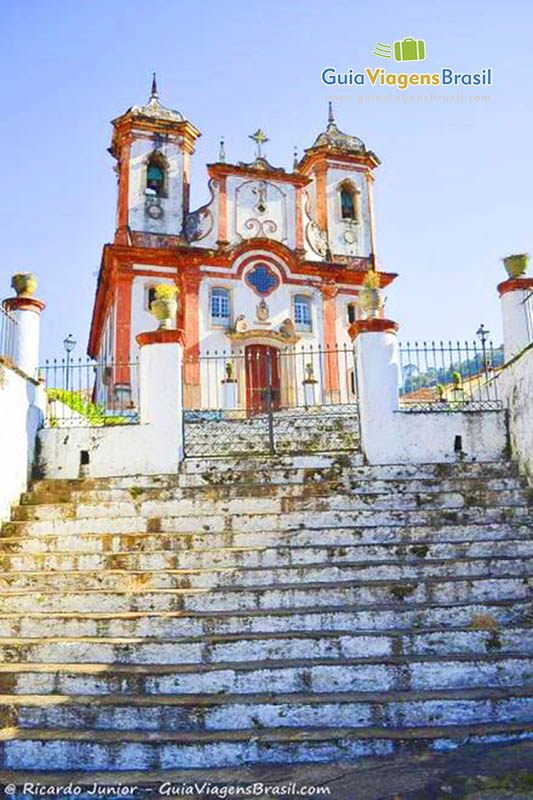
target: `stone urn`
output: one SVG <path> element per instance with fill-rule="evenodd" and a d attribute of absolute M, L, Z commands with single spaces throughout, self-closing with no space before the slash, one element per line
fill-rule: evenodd
<path fill-rule="evenodd" d="M 378 313 L 384 306 L 385 302 L 384 291 L 380 288 L 380 277 L 378 273 L 373 270 L 369 270 L 362 283 L 362 288 L 359 293 L 359 300 L 360 306 L 365 313 L 368 319 L 373 319 L 377 317 Z"/>
<path fill-rule="evenodd" d="M 528 268 L 529 260 L 529 254 L 513 254 L 503 259 L 504 265 L 510 279 L 519 278 L 525 274 Z"/>
<path fill-rule="evenodd" d="M 159 323 L 158 329 L 162 330 L 166 330 L 175 328 L 176 315 L 178 310 L 178 301 L 176 296 L 179 290 L 177 286 L 166 284 L 161 284 L 155 287 L 155 299 L 150 306 L 150 311 Z"/>
<path fill-rule="evenodd" d="M 17 296 L 25 297 L 29 297 L 33 296 L 37 287 L 37 278 L 31 273 L 26 273 L 18 272 L 13 275 L 11 283 L 12 288 L 16 291 Z"/>

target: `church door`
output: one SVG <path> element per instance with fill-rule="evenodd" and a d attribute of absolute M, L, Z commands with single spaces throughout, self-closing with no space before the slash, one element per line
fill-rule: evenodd
<path fill-rule="evenodd" d="M 249 410 L 257 412 L 264 412 L 268 410 L 269 398 L 270 393 L 272 409 L 277 410 L 280 406 L 280 378 L 279 355 L 277 348 L 262 345 L 251 345 L 246 347 L 245 352 L 246 376 L 246 405 Z"/>

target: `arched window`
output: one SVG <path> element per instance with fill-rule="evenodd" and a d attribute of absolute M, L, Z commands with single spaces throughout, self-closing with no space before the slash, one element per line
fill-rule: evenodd
<path fill-rule="evenodd" d="M 294 321 L 296 329 L 302 331 L 312 331 L 311 299 L 310 296 L 305 295 L 294 295 Z"/>
<path fill-rule="evenodd" d="M 229 327 L 230 323 L 230 293 L 229 289 L 221 288 L 213 288 L 211 292 L 210 304 L 211 320 L 212 325 L 224 327 Z"/>
<path fill-rule="evenodd" d="M 147 164 L 146 189 L 149 190 L 159 196 L 165 195 L 165 170 L 163 160 L 155 154 L 151 157 Z"/>
<path fill-rule="evenodd" d="M 147 310 L 150 311 L 152 302 L 156 299 L 156 296 L 155 291 L 156 293 L 155 287 L 150 287 L 147 291 L 146 302 Z"/>
<path fill-rule="evenodd" d="M 353 324 L 356 320 L 356 308 L 354 303 L 349 303 L 347 306 L 347 315 L 349 324 Z"/>
<path fill-rule="evenodd" d="M 351 186 L 343 185 L 340 191 L 341 215 L 342 219 L 356 220 L 356 195 L 355 191 Z"/>

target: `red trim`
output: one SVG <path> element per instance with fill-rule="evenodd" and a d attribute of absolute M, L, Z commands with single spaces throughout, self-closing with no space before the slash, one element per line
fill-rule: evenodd
<path fill-rule="evenodd" d="M 303 223 L 302 200 L 302 190 L 298 187 L 295 191 L 295 248 L 297 253 L 299 251 L 304 252 L 304 234 Z"/>
<path fill-rule="evenodd" d="M 221 245 L 227 245 L 228 242 L 227 237 L 227 179 L 225 175 L 221 175 L 219 179 L 219 216 L 218 239 L 218 243 Z"/>
<path fill-rule="evenodd" d="M 310 182 L 310 178 L 298 173 L 288 173 L 281 169 L 266 170 L 244 165 L 244 166 L 225 163 L 207 164 L 208 174 L 212 177 L 216 177 L 236 175 L 251 177 L 261 180 L 268 180 L 280 182 L 290 183 L 297 186 L 305 186 Z"/>
<path fill-rule="evenodd" d="M 116 383 L 128 384 L 130 380 L 130 372 L 129 368 L 131 339 L 131 312 L 132 290 L 132 281 L 133 275 L 121 275 L 116 286 L 116 316 L 115 320 L 116 330 L 115 358 L 117 363 L 116 372 Z"/>
<path fill-rule="evenodd" d="M 511 278 L 499 284 L 497 287 L 500 297 L 509 292 L 523 290 L 533 289 L 533 278 Z"/>
<path fill-rule="evenodd" d="M 396 322 L 388 319 L 378 318 L 370 319 L 358 320 L 351 324 L 348 330 L 348 332 L 352 341 L 361 333 L 370 332 L 381 332 L 396 333 L 399 329 L 399 324 Z"/>
<path fill-rule="evenodd" d="M 7 311 L 32 311 L 39 314 L 43 311 L 46 306 L 44 301 L 31 297 L 26 297 L 22 295 L 20 296 L 5 299 L 2 304 Z"/>
<path fill-rule="evenodd" d="M 156 344 L 179 343 L 183 343 L 183 330 L 179 329 L 158 329 L 153 331 L 143 332 L 136 335 L 136 340 L 140 347 L 147 345 Z"/>
<path fill-rule="evenodd" d="M 333 282 L 320 287 L 323 297 L 324 342 L 326 351 L 325 358 L 325 389 L 329 392 L 338 392 L 340 388 L 339 377 L 339 372 L 336 349 L 337 347 L 336 324 L 337 320 L 336 307 L 336 298 L 338 294 L 338 288 Z"/>

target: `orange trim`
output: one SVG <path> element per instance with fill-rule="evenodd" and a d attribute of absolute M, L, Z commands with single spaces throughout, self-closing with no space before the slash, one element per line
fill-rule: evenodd
<path fill-rule="evenodd" d="M 320 288 L 323 298 L 324 340 L 326 350 L 325 367 L 325 388 L 326 392 L 334 393 L 339 391 L 340 387 L 339 378 L 339 372 L 336 348 L 337 344 L 336 327 L 337 318 L 336 309 L 336 300 L 339 290 L 335 283 L 331 282 Z"/>
<path fill-rule="evenodd" d="M 115 237 L 115 242 L 123 244 L 127 244 L 127 238 L 129 215 L 129 181 L 131 141 L 129 137 L 125 137 L 120 146 L 119 175 L 119 189 L 118 204 L 117 229 Z"/>
<path fill-rule="evenodd" d="M 316 201 L 317 221 L 319 228 L 327 234 L 328 228 L 327 200 L 326 183 L 327 166 L 326 162 L 322 162 L 315 170 L 316 182 Z"/>
<path fill-rule="evenodd" d="M 129 367 L 131 339 L 131 311 L 132 289 L 132 274 L 128 275 L 121 275 L 116 285 L 116 336 L 115 343 L 116 372 L 115 383 L 129 384 L 130 378 L 130 371 Z"/>
<path fill-rule="evenodd" d="M 31 297 L 22 296 L 19 296 L 5 299 L 2 304 L 4 309 L 8 311 L 32 311 L 39 314 L 43 311 L 46 306 L 44 301 Z"/>
<path fill-rule="evenodd" d="M 370 319 L 358 320 L 351 324 L 348 330 L 348 332 L 352 341 L 361 333 L 372 332 L 379 332 L 396 333 L 399 329 L 399 324 L 396 322 L 388 319 L 380 318 Z"/>
<path fill-rule="evenodd" d="M 182 276 L 183 294 L 183 320 L 185 336 L 184 385 L 191 387 L 190 391 L 194 391 L 193 387 L 200 387 L 200 377 L 199 356 L 200 352 L 199 339 L 199 290 L 201 274 L 189 268 Z"/>
<path fill-rule="evenodd" d="M 158 329 L 153 331 L 143 332 L 136 335 L 136 340 L 140 347 L 153 344 L 183 343 L 183 330 L 179 329 Z"/>
<path fill-rule="evenodd" d="M 295 193 L 295 247 L 296 251 L 304 251 L 304 236 L 303 223 L 302 200 L 302 191 L 300 188 L 296 188 Z"/>
<path fill-rule="evenodd" d="M 315 165 L 328 162 L 340 162 L 347 165 L 356 166 L 369 169 L 373 169 L 379 166 L 380 162 L 376 155 L 369 151 L 366 155 L 360 155 L 348 154 L 341 150 L 325 147 L 315 149 L 311 148 L 305 151 L 304 155 L 298 167 L 298 172 L 305 174 L 310 172 Z"/>
<path fill-rule="evenodd" d="M 223 176 L 238 175 L 256 178 L 259 180 L 270 180 L 278 182 L 290 183 L 297 186 L 305 186 L 310 182 L 310 178 L 301 174 L 295 173 L 288 173 L 281 169 L 266 170 L 244 165 L 237 165 L 225 163 L 207 164 L 207 167 L 209 176 L 219 178 Z"/>
<path fill-rule="evenodd" d="M 499 284 L 497 287 L 500 297 L 509 292 L 523 290 L 533 289 L 533 278 L 511 278 Z"/>
<path fill-rule="evenodd" d="M 218 245 L 228 245 L 227 230 L 227 179 L 225 175 L 219 177 L 219 214 L 218 237 Z"/>

